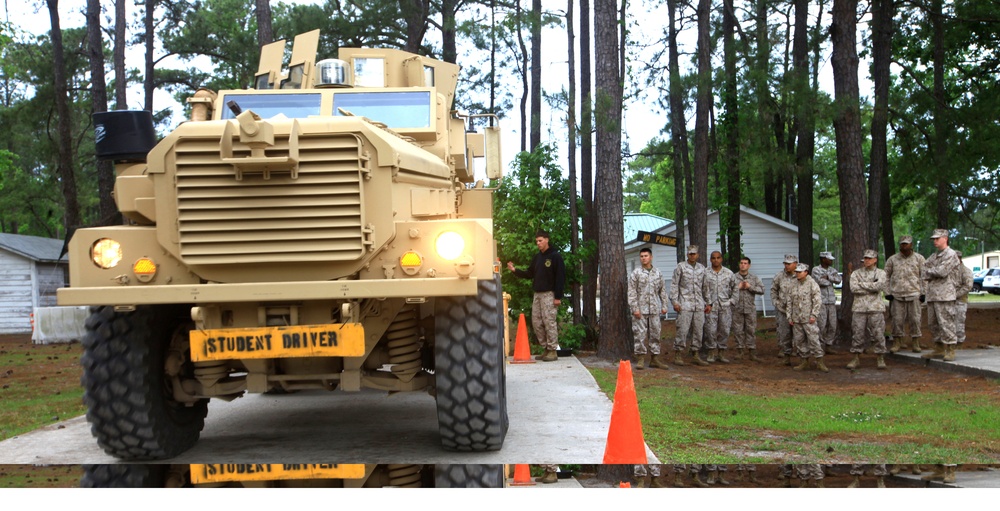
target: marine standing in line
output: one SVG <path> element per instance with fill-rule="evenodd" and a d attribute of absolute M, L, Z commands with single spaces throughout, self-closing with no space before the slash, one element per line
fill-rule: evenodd
<path fill-rule="evenodd" d="M 825 353 L 830 354 L 832 344 L 836 341 L 837 321 L 835 286 L 843 281 L 840 274 L 832 265 L 834 258 L 831 252 L 825 251 L 820 253 L 820 265 L 813 268 L 811 274 L 821 289 L 822 305 L 817 321 L 820 334 L 820 341 Z"/>
<path fill-rule="evenodd" d="M 635 368 L 643 370 L 648 360 L 649 367 L 668 369 L 670 368 L 659 360 L 660 350 L 661 320 L 659 315 L 667 313 L 669 298 L 662 275 L 658 269 L 652 265 L 652 252 L 650 248 L 645 247 L 640 250 L 640 267 L 633 270 L 628 281 L 628 303 L 633 316 L 632 321 L 632 330 L 634 338 L 634 352 L 638 360 Z"/>
<path fill-rule="evenodd" d="M 906 347 L 903 342 L 904 329 L 908 329 L 911 340 L 911 351 L 918 354 L 921 350 L 920 342 L 921 330 L 921 305 L 926 297 L 925 282 L 921 277 L 926 258 L 913 250 L 912 236 L 906 235 L 899 238 L 899 251 L 888 258 L 885 264 L 885 270 L 889 283 L 886 298 L 890 303 L 891 332 L 894 340 L 889 352 L 894 353 Z"/>
<path fill-rule="evenodd" d="M 704 333 L 704 343 L 709 352 L 707 362 L 712 363 L 718 358 L 718 362 L 727 363 L 731 362 L 724 356 L 728 347 L 727 343 L 732 323 L 732 306 L 734 301 L 731 288 L 732 271 L 722 265 L 722 255 L 720 251 L 713 251 L 710 256 L 711 267 L 707 269 L 705 278 L 707 290 L 707 299 L 709 310 L 705 320 Z"/>
<path fill-rule="evenodd" d="M 817 320 L 822 304 L 821 291 L 815 280 L 809 277 L 809 267 L 805 264 L 798 264 L 795 270 L 796 281 L 782 292 L 787 292 L 786 299 L 788 321 L 793 330 L 793 343 L 796 353 L 802 358 L 802 362 L 792 369 L 799 371 L 806 369 L 810 362 L 814 361 L 816 368 L 823 372 L 829 372 L 823 361 L 824 353 L 819 340 L 819 331 Z"/>
<path fill-rule="evenodd" d="M 923 355 L 923 359 L 940 358 L 949 361 L 955 360 L 955 345 L 957 341 L 957 335 L 955 331 L 955 315 L 956 287 L 952 276 L 958 266 L 962 264 L 955 251 L 948 246 L 949 234 L 946 229 L 934 229 L 931 238 L 937 251 L 928 258 L 924 265 L 923 278 L 926 282 L 928 317 L 928 325 L 931 329 L 934 343 L 934 351 Z"/>
<path fill-rule="evenodd" d="M 754 274 L 749 272 L 751 261 L 748 257 L 742 257 L 739 264 L 739 271 L 734 274 L 730 282 L 733 299 L 732 316 L 732 328 L 739 353 L 739 358 L 742 359 L 744 355 L 744 349 L 748 351 L 750 360 L 756 362 L 762 361 L 756 356 L 755 336 L 757 321 L 756 296 L 764 294 L 764 287 L 760 278 Z"/>
<path fill-rule="evenodd" d="M 860 364 L 860 356 L 867 343 L 871 343 L 873 350 L 877 357 L 877 369 L 886 369 L 884 355 L 887 351 L 885 344 L 885 304 L 881 295 L 888 287 L 888 279 L 885 271 L 877 268 L 877 251 L 869 249 L 863 252 L 863 267 L 852 272 L 850 279 L 850 287 L 854 296 L 852 328 L 852 344 L 850 350 L 853 354 L 853 358 L 847 365 L 847 369 L 856 369 Z"/>
<path fill-rule="evenodd" d="M 545 348 L 544 354 L 535 357 L 543 362 L 558 361 L 558 343 L 556 314 L 562 298 L 565 284 L 565 267 L 561 254 L 554 248 L 550 246 L 550 234 L 544 230 L 538 230 L 535 235 L 536 245 L 539 251 L 534 257 L 527 271 L 518 269 L 508 260 L 507 267 L 516 277 L 533 279 L 532 327 L 539 344 Z"/>
<path fill-rule="evenodd" d="M 687 260 L 678 264 L 673 272 L 669 295 L 674 309 L 677 313 L 676 326 L 677 332 L 674 345 L 675 353 L 674 364 L 683 365 L 682 353 L 690 340 L 690 347 L 693 363 L 704 366 L 709 365 L 699 355 L 702 341 L 705 316 L 710 310 L 706 303 L 707 297 L 705 282 L 705 267 L 698 262 L 699 254 L 698 246 L 692 245 L 687 248 Z"/>
<path fill-rule="evenodd" d="M 784 269 L 778 272 L 773 279 L 770 291 L 772 303 L 775 309 L 778 350 L 779 357 L 784 359 L 784 365 L 791 366 L 792 344 L 792 333 L 787 314 L 787 302 L 786 295 L 788 291 L 784 289 L 796 281 L 795 270 L 798 263 L 797 255 L 786 254 L 784 258 Z"/>
<path fill-rule="evenodd" d="M 959 346 L 965 342 L 966 337 L 965 332 L 968 303 L 968 296 L 973 287 L 974 281 L 974 277 L 971 270 L 962 263 L 956 268 L 956 272 L 953 276 L 956 288 L 956 339 Z M 962 256 L 962 251 L 955 251 L 960 261 Z"/>

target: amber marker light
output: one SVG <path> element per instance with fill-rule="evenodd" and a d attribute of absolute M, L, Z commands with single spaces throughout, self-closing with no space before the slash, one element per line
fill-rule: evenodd
<path fill-rule="evenodd" d="M 461 235 L 453 231 L 445 231 L 438 236 L 435 243 L 437 253 L 445 260 L 451 261 L 459 257 L 463 253 L 465 246 L 465 241 Z"/>
<path fill-rule="evenodd" d="M 107 238 L 103 238 L 96 241 L 92 246 L 90 251 L 92 260 L 97 267 L 104 269 L 109 269 L 115 267 L 122 259 L 122 251 L 120 243 L 114 240 Z"/>
<path fill-rule="evenodd" d="M 136 261 L 133 265 L 132 269 L 138 280 L 142 282 L 148 282 L 152 280 L 157 271 L 157 264 L 149 258 L 143 257 Z"/>
<path fill-rule="evenodd" d="M 408 275 L 414 275 L 419 271 L 422 265 L 422 257 L 416 252 L 411 250 L 404 253 L 400 258 L 400 266 L 404 273 Z"/>

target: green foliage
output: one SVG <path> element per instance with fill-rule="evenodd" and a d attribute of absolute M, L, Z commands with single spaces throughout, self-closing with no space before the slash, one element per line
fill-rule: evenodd
<path fill-rule="evenodd" d="M 518 154 L 512 166 L 512 172 L 505 176 L 494 194 L 494 223 L 499 257 L 504 267 L 509 260 L 523 270 L 538 251 L 534 241 L 534 233 L 539 229 L 547 230 L 551 235 L 550 244 L 562 253 L 567 270 L 567 296 L 569 284 L 581 282 L 582 276 L 577 269 L 582 259 L 592 253 L 592 249 L 582 249 L 575 253 L 570 253 L 571 222 L 569 212 L 569 181 L 562 176 L 561 169 L 555 161 L 555 149 L 542 143 L 534 152 L 523 152 Z M 530 279 L 521 279 L 504 270 L 503 288 L 511 297 L 510 306 L 512 316 L 516 318 L 523 311 L 529 318 L 533 294 Z M 567 341 L 577 335 L 573 329 L 561 329 L 560 340 L 565 336 Z M 530 179 L 533 169 L 536 175 L 540 171 L 540 177 L 536 180 Z M 560 311 L 567 310 L 568 301 L 564 301 Z"/>

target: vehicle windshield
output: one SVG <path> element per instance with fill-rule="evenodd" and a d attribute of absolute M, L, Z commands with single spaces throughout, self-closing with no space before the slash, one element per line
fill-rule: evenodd
<path fill-rule="evenodd" d="M 317 94 L 227 94 L 224 99 L 226 104 L 223 108 L 222 119 L 234 119 L 237 114 L 227 105 L 234 101 L 241 111 L 251 110 L 263 119 L 272 119 L 277 117 L 294 118 L 303 118 L 320 115 L 321 95 Z"/>
<path fill-rule="evenodd" d="M 431 96 L 430 91 L 415 91 L 413 92 L 342 92 L 334 95 L 334 115 L 343 115 L 340 110 L 342 109 L 356 116 L 363 116 L 375 121 L 383 123 L 391 128 L 398 129 L 431 128 Z"/>

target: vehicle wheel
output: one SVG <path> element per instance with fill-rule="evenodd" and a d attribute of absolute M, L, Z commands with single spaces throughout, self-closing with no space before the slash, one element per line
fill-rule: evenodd
<path fill-rule="evenodd" d="M 501 449 L 508 426 L 505 387 L 505 363 L 503 351 L 502 294 L 498 276 L 490 281 L 479 281 L 477 297 L 448 297 L 435 300 L 435 375 L 439 430 L 444 448 L 457 451 L 492 451 Z"/>
<path fill-rule="evenodd" d="M 165 488 L 165 481 L 167 465 L 141 464 L 118 464 L 116 465 L 83 465 L 84 473 L 79 484 L 83 488 Z"/>
<path fill-rule="evenodd" d="M 977 293 L 982 291 L 982 288 L 981 284 L 975 283 L 974 284 L 972 290 L 972 291 Z"/>
<path fill-rule="evenodd" d="M 435 465 L 435 488 L 502 488 L 504 484 L 503 465 L 483 465 L 471 464 L 467 465 L 457 464 Z"/>
<path fill-rule="evenodd" d="M 165 364 L 172 342 L 183 340 L 182 349 L 174 349 L 187 356 L 188 307 L 142 306 L 130 312 L 117 312 L 110 306 L 92 307 L 86 323 L 87 333 L 83 341 L 84 353 L 82 357 L 84 398 L 92 433 L 105 452 L 122 460 L 133 461 L 171 458 L 192 447 L 199 437 L 207 411 L 207 398 L 189 405 L 174 400 L 171 388 L 171 379 L 167 376 Z M 186 360 L 180 365 L 182 374 L 192 374 L 192 364 Z"/>

